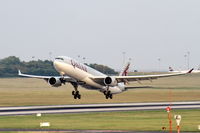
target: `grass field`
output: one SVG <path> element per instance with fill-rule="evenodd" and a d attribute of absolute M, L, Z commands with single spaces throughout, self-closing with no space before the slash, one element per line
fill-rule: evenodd
<path fill-rule="evenodd" d="M 44 105 L 67 104 L 76 104 L 99 103 L 107 103 L 138 102 L 147 102 L 164 101 L 168 102 L 175 101 L 195 101 L 200 100 L 200 74 L 192 74 L 194 75 L 189 75 L 176 77 L 166 78 L 155 80 L 151 83 L 150 81 L 145 81 L 140 84 L 136 82 L 129 84 L 132 86 L 151 86 L 154 88 L 144 88 L 129 90 L 123 93 L 116 95 L 114 95 L 114 99 L 110 100 L 105 99 L 104 95 L 97 91 L 87 90 L 80 87 L 79 89 L 82 95 L 82 100 L 74 100 L 71 94 L 71 92 L 73 89 L 71 85 L 69 84 L 56 88 L 49 86 L 45 81 L 37 79 L 18 78 L 14 79 L 0 79 L 0 106 L 10 106 L 33 105 Z"/>
<path fill-rule="evenodd" d="M 163 111 L 137 111 L 119 112 L 115 112 L 93 113 L 70 114 L 58 114 L 44 115 L 41 117 L 36 117 L 35 115 L 25 116 L 0 116 L 0 128 L 19 129 L 41 129 L 38 124 L 41 122 L 50 122 L 51 127 L 43 129 L 78 129 L 82 130 L 86 129 L 105 130 L 117 130 L 152 131 L 162 131 L 162 127 L 166 127 L 168 131 L 169 124 L 168 126 L 169 121 L 167 117 L 167 113 L 164 109 Z M 172 116 L 179 113 L 182 117 L 181 126 L 181 131 L 198 131 L 198 126 L 200 123 L 199 114 L 200 110 L 176 110 L 172 111 Z M 172 118 L 173 130 L 176 130 L 176 121 Z"/>
<path fill-rule="evenodd" d="M 114 95 L 114 99 L 110 100 L 106 100 L 103 94 L 97 91 L 86 90 L 86 89 L 80 87 L 80 91 L 82 95 L 82 100 L 74 100 L 72 96 L 71 97 L 72 85 L 68 84 L 58 88 L 54 88 L 50 86 L 42 80 L 22 78 L 6 79 L 0 79 L 0 106 L 11 106 L 34 105 L 46 105 L 69 104 L 105 103 L 112 103 L 135 102 L 149 102 L 164 101 L 168 102 L 179 101 L 200 101 L 200 74 L 192 74 L 194 75 L 189 75 L 177 77 L 166 78 L 155 80 L 151 83 L 150 81 L 145 81 L 140 84 L 136 82 L 129 85 L 132 86 L 151 86 L 151 88 L 143 88 L 130 90 L 120 94 Z M 0 116 L 0 128 L 18 128 L 22 129 L 26 128 L 31 129 L 39 129 L 39 122 L 50 121 L 52 126 L 49 128 L 56 129 L 106 129 L 134 130 L 143 131 L 147 130 L 154 131 L 161 131 L 161 127 L 168 127 L 168 123 L 167 114 L 165 110 L 161 111 L 140 111 L 118 112 L 96 113 L 65 114 L 57 114 L 45 115 L 40 118 L 33 115 L 27 116 Z M 172 114 L 182 114 L 182 119 L 181 126 L 182 131 L 197 131 L 197 125 L 200 125 L 199 109 L 195 110 L 173 110 Z M 175 131 L 175 122 L 173 119 L 173 128 Z"/>

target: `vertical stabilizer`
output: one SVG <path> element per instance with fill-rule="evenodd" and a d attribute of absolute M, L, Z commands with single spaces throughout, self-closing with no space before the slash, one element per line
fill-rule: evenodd
<path fill-rule="evenodd" d="M 174 71 L 172 67 L 170 65 L 169 70 L 169 72 L 173 72 Z"/>
<path fill-rule="evenodd" d="M 127 62 L 127 63 L 124 67 L 122 71 L 120 72 L 119 76 L 127 76 L 128 75 L 128 71 L 130 66 L 130 62 Z"/>

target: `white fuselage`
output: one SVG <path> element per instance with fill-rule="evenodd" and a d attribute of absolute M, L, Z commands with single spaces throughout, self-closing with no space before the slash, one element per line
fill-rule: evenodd
<path fill-rule="evenodd" d="M 63 56 L 60 56 L 54 60 L 54 66 L 56 70 L 60 73 L 60 75 L 64 76 L 68 76 L 74 79 L 74 80 L 83 82 L 86 84 L 82 85 L 82 86 L 88 89 L 91 89 L 98 90 L 102 92 L 103 92 L 107 89 L 106 85 L 103 85 L 96 82 L 91 79 L 92 77 L 97 76 L 103 76 L 107 77 L 108 76 L 92 68 L 87 66 L 87 65 L 80 63 L 71 58 Z M 109 92 L 110 90 L 112 94 L 122 93 L 121 92 L 125 91 L 125 87 L 124 83 L 118 83 L 118 85 L 113 87 L 109 87 Z"/>

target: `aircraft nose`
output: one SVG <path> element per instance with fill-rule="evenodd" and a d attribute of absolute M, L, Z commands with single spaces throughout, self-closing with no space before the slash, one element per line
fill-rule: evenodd
<path fill-rule="evenodd" d="M 58 61 L 56 60 L 54 60 L 53 64 L 55 68 L 57 67 L 58 63 Z"/>
<path fill-rule="evenodd" d="M 60 61 L 58 60 L 54 60 L 53 64 L 54 66 L 54 67 L 59 74 L 60 72 L 60 75 L 65 75 L 65 74 L 62 69 L 62 65 Z"/>

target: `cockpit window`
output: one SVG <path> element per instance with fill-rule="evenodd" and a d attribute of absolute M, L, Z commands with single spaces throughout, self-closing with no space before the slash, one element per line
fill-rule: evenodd
<path fill-rule="evenodd" d="M 57 60 L 65 60 L 63 58 L 57 57 L 59 58 L 54 58 Z"/>

